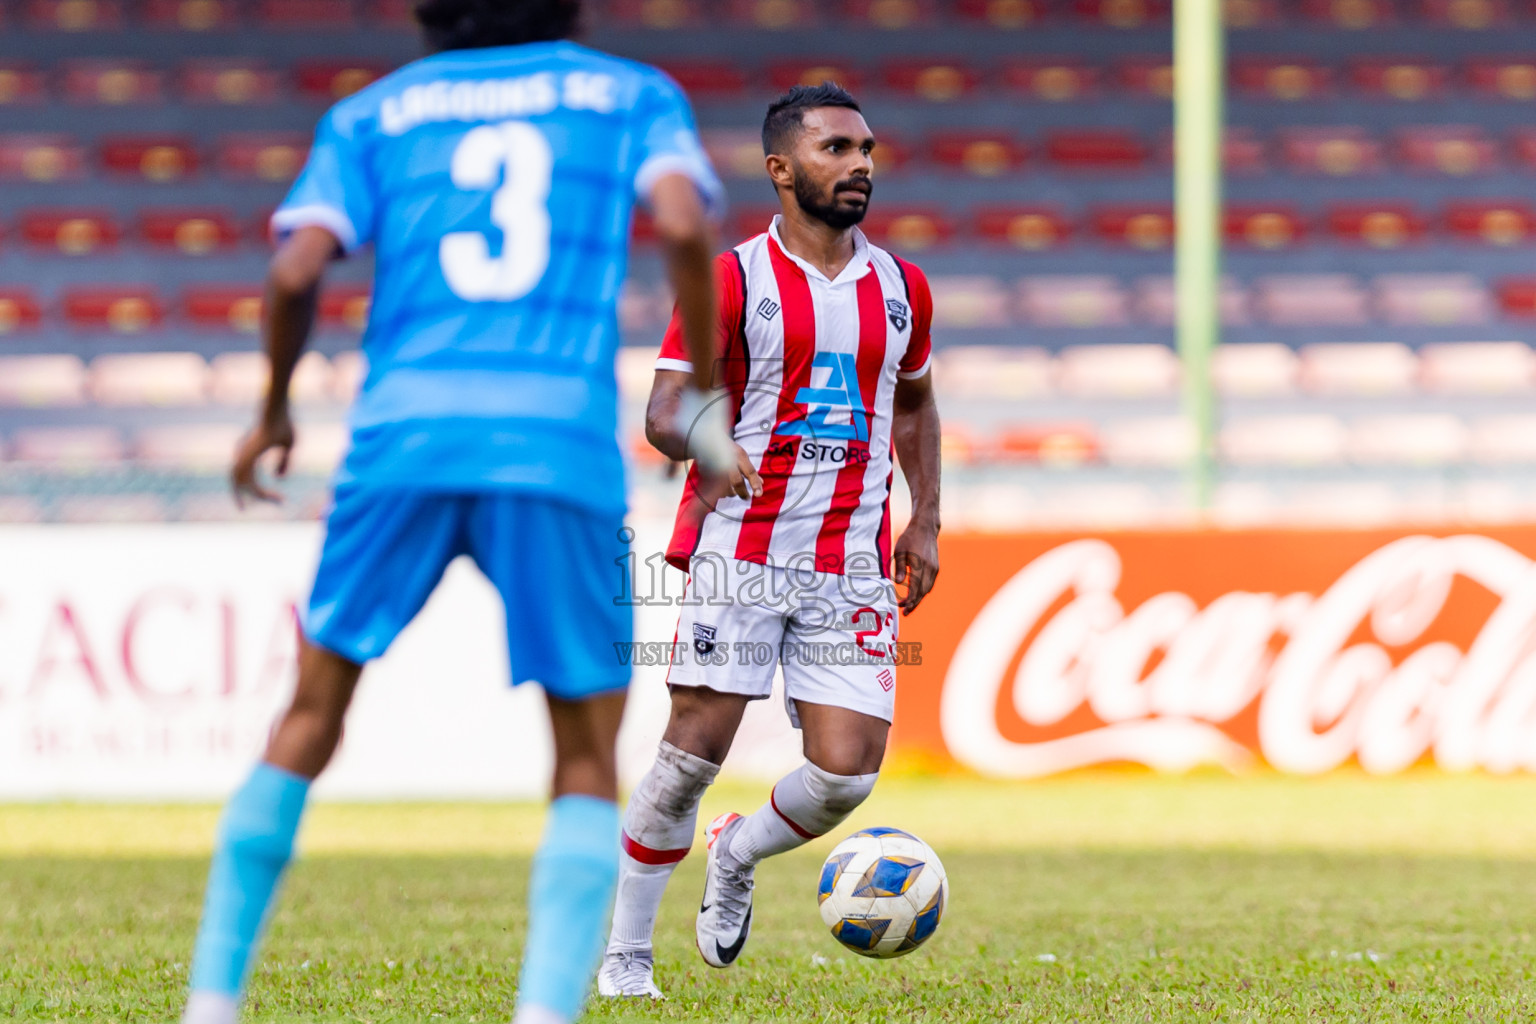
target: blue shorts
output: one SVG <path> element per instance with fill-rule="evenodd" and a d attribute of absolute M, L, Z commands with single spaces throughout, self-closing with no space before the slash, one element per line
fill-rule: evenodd
<path fill-rule="evenodd" d="M 335 494 L 319 566 L 303 623 L 304 633 L 312 643 L 359 663 L 382 656 L 401 630 L 417 615 L 454 557 L 467 553 L 502 595 L 513 683 L 536 681 L 557 698 L 577 700 L 626 687 L 631 672 L 618 653 L 633 641 L 633 609 L 621 601 L 617 561 L 629 554 L 621 514 L 607 515 L 528 493 L 494 491 L 463 493 L 342 485 Z"/>

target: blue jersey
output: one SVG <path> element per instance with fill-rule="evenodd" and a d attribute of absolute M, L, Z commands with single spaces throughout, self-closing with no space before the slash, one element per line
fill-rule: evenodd
<path fill-rule="evenodd" d="M 700 146 L 686 98 L 662 72 L 566 42 L 445 52 L 414 62 L 333 107 L 320 122 L 306 167 L 272 220 L 279 236 L 305 225 L 326 226 L 349 252 L 371 242 L 377 254 L 372 304 L 363 344 L 370 368 L 351 415 L 352 444 L 337 481 L 462 491 L 531 489 L 604 511 L 624 506 L 623 466 L 617 437 L 616 302 L 625 274 L 633 205 L 659 177 L 675 172 L 690 176 L 712 206 L 723 192 Z"/>

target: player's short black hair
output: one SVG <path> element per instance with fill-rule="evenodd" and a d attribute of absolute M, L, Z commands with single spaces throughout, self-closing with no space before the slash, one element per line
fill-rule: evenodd
<path fill-rule="evenodd" d="M 826 107 L 838 107 L 862 112 L 859 104 L 851 94 L 833 81 L 825 81 L 816 86 L 796 85 L 778 98 L 769 107 L 762 127 L 762 139 L 765 155 L 784 152 L 793 145 L 794 139 L 803 126 L 803 115 L 808 110 Z"/>
<path fill-rule="evenodd" d="M 422 28 L 428 47 L 435 51 L 514 45 L 570 38 L 578 31 L 581 13 L 581 0 L 421 0 L 415 6 L 415 15 Z"/>

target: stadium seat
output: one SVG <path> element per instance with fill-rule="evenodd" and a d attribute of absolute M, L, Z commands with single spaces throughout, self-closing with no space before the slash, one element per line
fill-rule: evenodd
<path fill-rule="evenodd" d="M 1154 275 L 1139 278 L 1135 284 L 1134 308 L 1138 322 L 1158 326 L 1174 326 L 1176 314 L 1176 296 L 1174 278 L 1168 275 Z M 1251 320 L 1246 293 L 1234 278 L 1223 277 L 1220 283 L 1219 306 L 1222 323 L 1229 325 L 1245 325 Z"/>
<path fill-rule="evenodd" d="M 1536 62 L 1529 59 L 1474 59 L 1467 63 L 1467 76 L 1474 90 L 1495 98 L 1525 101 L 1536 99 Z"/>
<path fill-rule="evenodd" d="M 153 135 L 149 136 L 121 136 L 105 138 L 101 141 L 100 148 L 102 166 L 110 173 L 141 178 L 147 181 L 158 183 L 178 182 L 195 173 L 199 167 L 198 155 L 190 138 L 177 135 Z"/>
<path fill-rule="evenodd" d="M 75 328 L 126 334 L 137 334 L 160 325 L 164 317 L 163 305 L 153 289 L 146 287 L 101 286 L 78 286 L 64 290 L 61 306 L 66 321 Z"/>
<path fill-rule="evenodd" d="M 20 235 L 27 244 L 71 256 L 88 255 L 119 244 L 121 232 L 110 211 L 79 209 L 34 209 L 23 212 L 19 220 Z"/>
<path fill-rule="evenodd" d="M 1021 315 L 1027 324 L 1039 327 L 1082 328 L 1124 326 L 1129 323 L 1129 298 L 1115 278 L 1107 275 L 1040 275 L 1021 279 L 1018 286 Z"/>
<path fill-rule="evenodd" d="M 1445 465 L 1463 460 L 1469 447 L 1469 431 L 1458 416 L 1442 413 L 1414 413 L 1363 417 L 1349 424 L 1346 446 L 1347 458 L 1358 465 Z"/>
<path fill-rule="evenodd" d="M 207 398 L 209 375 L 208 366 L 200 355 L 185 352 L 102 354 L 91 361 L 89 387 L 93 401 L 106 406 L 189 406 L 203 404 Z"/>
<path fill-rule="evenodd" d="M 1234 175 L 1255 175 L 1265 172 L 1269 168 L 1268 148 L 1266 142 L 1250 128 L 1243 126 L 1226 126 L 1222 140 L 1222 159 L 1225 172 Z M 1168 163 L 1172 163 L 1172 137 L 1170 133 L 1166 150 Z"/>
<path fill-rule="evenodd" d="M 1382 168 L 1382 150 L 1379 142 L 1358 126 L 1296 127 L 1280 132 L 1281 150 L 1285 160 L 1293 172 L 1304 174 L 1320 174 L 1335 177 L 1348 177 L 1378 173 Z"/>
<path fill-rule="evenodd" d="M 351 95 L 375 81 L 392 70 L 392 66 L 386 62 L 363 60 L 322 60 L 318 61 L 304 61 L 297 64 L 294 71 L 298 94 L 306 98 L 330 104 Z"/>
<path fill-rule="evenodd" d="M 1066 243 L 1071 237 L 1072 225 L 1058 208 L 1051 207 L 1029 206 L 990 206 L 978 208 L 974 213 L 974 233 L 983 240 L 1008 244 L 1027 251 L 1040 251 L 1053 249 Z"/>
<path fill-rule="evenodd" d="M 1174 468 L 1187 465 L 1195 452 L 1196 438 L 1189 418 L 1178 415 L 1113 420 L 1099 427 L 1099 438 L 1103 459 L 1108 465 L 1132 468 Z"/>
<path fill-rule="evenodd" d="M 1395 13 L 1391 0 L 1304 0 L 1302 7 L 1304 15 L 1310 20 L 1343 29 L 1354 30 L 1363 30 L 1377 27 L 1395 20 Z"/>
<path fill-rule="evenodd" d="M 1115 70 L 1115 79 L 1120 88 L 1131 95 L 1162 100 L 1171 100 L 1173 92 L 1173 64 L 1167 56 L 1128 58 L 1117 63 Z"/>
<path fill-rule="evenodd" d="M 861 226 L 870 239 L 878 245 L 891 248 L 900 253 L 921 252 L 949 241 L 953 237 L 954 227 L 942 207 L 909 206 L 882 203 L 873 205 Z"/>
<path fill-rule="evenodd" d="M 1536 130 L 1522 129 L 1512 133 L 1511 144 L 1511 151 L 1520 170 L 1528 173 L 1536 170 Z"/>
<path fill-rule="evenodd" d="M 945 167 L 962 170 L 980 177 L 998 177 L 1014 171 L 1025 163 L 1027 156 L 1026 148 L 1006 132 L 947 132 L 933 136 L 929 148 L 938 164 Z"/>
<path fill-rule="evenodd" d="M 60 70 L 64 97 L 73 103 L 111 105 L 158 103 L 163 97 L 163 74 L 145 61 L 114 61 L 98 60 L 74 60 L 63 63 Z"/>
<path fill-rule="evenodd" d="M 1171 6 L 1168 0 L 1073 0 L 1072 9 L 1077 18 L 1088 23 L 1116 29 L 1138 29 L 1148 24 L 1167 20 Z"/>
<path fill-rule="evenodd" d="M 1499 342 L 1456 342 L 1427 344 L 1419 350 L 1420 387 L 1427 393 L 1449 395 L 1525 394 L 1536 388 L 1536 354 L 1527 343 L 1515 341 Z"/>
<path fill-rule="evenodd" d="M 264 397 L 269 379 L 268 359 L 262 351 L 222 352 L 210 361 L 208 393 L 214 403 L 242 408 L 253 408 Z M 334 377 L 330 361 L 317 352 L 310 351 L 303 354 L 296 365 L 289 392 L 296 404 L 334 404 Z"/>
<path fill-rule="evenodd" d="M 610 0 L 608 15 L 618 22 L 638 25 L 648 29 L 661 30 L 675 29 L 695 25 L 702 21 L 702 0 Z"/>
<path fill-rule="evenodd" d="M 9 448 L 11 461 L 33 463 L 55 468 L 74 469 L 91 469 L 123 460 L 126 454 L 123 438 L 115 428 L 104 426 L 73 426 L 69 427 L 39 427 L 20 430 L 12 435 Z"/>
<path fill-rule="evenodd" d="M 1536 464 L 1536 414 L 1508 414 L 1481 418 L 1471 423 L 1468 441 L 1468 455 L 1477 462 L 1490 465 Z"/>
<path fill-rule="evenodd" d="M 1010 295 L 1008 290 L 997 278 L 987 275 L 937 275 L 930 278 L 934 302 L 933 324 L 934 328 L 963 329 L 1007 327 L 1012 323 Z"/>
<path fill-rule="evenodd" d="M 154 468 L 220 474 L 226 473 L 244 432 L 244 426 L 232 423 L 207 423 L 203 424 L 143 428 L 133 437 L 132 454 L 135 462 Z"/>
<path fill-rule="evenodd" d="M 262 286 L 196 285 L 187 288 L 183 294 L 183 311 L 189 323 L 202 330 L 231 331 L 252 335 L 259 330 L 262 304 Z"/>
<path fill-rule="evenodd" d="M 234 28 L 239 19 L 239 10 L 236 0 L 145 0 L 142 9 L 144 20 L 155 28 L 199 32 Z"/>
<path fill-rule="evenodd" d="M 290 464 L 292 472 L 328 477 L 334 473 L 350 445 L 350 432 L 344 423 L 307 423 L 297 434 L 296 443 L 293 449 Z"/>
<path fill-rule="evenodd" d="M 1305 241 L 1307 236 L 1307 222 L 1294 207 L 1270 204 L 1266 205 L 1231 205 L 1224 208 L 1224 237 L 1229 244 L 1264 250 L 1277 250 L 1291 248 Z"/>
<path fill-rule="evenodd" d="M 1118 205 L 1097 207 L 1090 212 L 1090 222 L 1095 233 L 1105 242 L 1149 251 L 1163 250 L 1171 247 L 1174 231 L 1173 210 L 1170 204 L 1156 205 Z"/>
<path fill-rule="evenodd" d="M 1170 347 L 1154 343 L 1073 345 L 1062 349 L 1058 356 L 1058 389 L 1065 394 L 1080 397 L 1149 397 L 1171 395 L 1176 391 L 1180 377 L 1180 363 Z"/>
<path fill-rule="evenodd" d="M 319 311 L 321 323 L 326 328 L 360 334 L 366 327 L 372 289 L 367 285 L 336 285 L 325 288 L 322 292 Z"/>
<path fill-rule="evenodd" d="M 1234 397 L 1266 397 L 1290 395 L 1296 390 L 1299 374 L 1299 360 L 1294 350 L 1285 344 L 1273 342 L 1221 344 L 1212 352 L 1211 373 L 1215 389 L 1223 395 Z"/>
<path fill-rule="evenodd" d="M 283 91 L 279 73 L 258 59 L 197 59 L 182 66 L 179 80 L 182 95 L 191 102 L 236 106 L 271 103 L 276 101 Z"/>
<path fill-rule="evenodd" d="M 41 324 L 41 307 L 36 297 L 29 291 L 24 289 L 0 287 L 0 339 L 24 330 L 35 329 Z"/>
<path fill-rule="evenodd" d="M 685 91 L 689 96 L 701 99 L 735 98 L 746 94 L 748 78 L 739 63 L 724 61 L 694 61 L 662 60 L 660 65 Z"/>
<path fill-rule="evenodd" d="M 746 179 L 759 179 L 765 176 L 761 131 L 743 128 L 727 129 L 706 129 L 701 132 L 701 141 L 713 165 L 722 176 Z"/>
<path fill-rule="evenodd" d="M 233 180 L 257 180 L 278 183 L 288 182 L 296 176 L 306 160 L 310 143 L 309 136 L 300 133 L 264 132 L 242 132 L 224 136 L 218 141 L 217 164 L 222 175 Z"/>
<path fill-rule="evenodd" d="M 261 0 L 256 5 L 256 15 L 259 22 L 269 28 L 300 30 L 348 28 L 353 24 L 353 10 L 349 0 Z"/>
<path fill-rule="evenodd" d="M 350 405 L 357 394 L 367 374 L 367 365 L 366 358 L 359 350 L 349 350 L 334 355 L 331 359 L 331 399 L 341 405 Z"/>
<path fill-rule="evenodd" d="M 768 69 L 769 84 L 777 91 L 783 92 L 797 85 L 816 86 L 825 81 L 832 81 L 857 94 L 863 86 L 863 76 L 857 68 L 844 60 L 829 58 L 825 60 L 800 60 L 782 61 L 771 64 Z"/>
<path fill-rule="evenodd" d="M 1323 342 L 1304 345 L 1300 350 L 1300 380 L 1303 390 L 1311 394 L 1330 396 L 1382 396 L 1411 394 L 1415 388 L 1418 375 L 1417 359 L 1411 349 L 1399 342 Z"/>
<path fill-rule="evenodd" d="M 47 97 L 45 78 L 42 72 L 32 65 L 7 61 L 0 64 L 0 106 L 27 104 L 36 104 L 44 101 Z"/>
<path fill-rule="evenodd" d="M 1476 275 L 1465 273 L 1398 273 L 1378 275 L 1373 281 L 1378 317 L 1387 324 L 1411 326 L 1478 325 L 1491 322 L 1494 318 L 1495 302 L 1485 283 Z"/>
<path fill-rule="evenodd" d="M 160 249 L 172 249 L 186 255 L 202 256 L 221 249 L 226 249 L 240 243 L 240 231 L 232 213 L 228 210 L 216 208 L 152 208 L 139 211 L 139 237 L 150 245 Z"/>
<path fill-rule="evenodd" d="M 1148 155 L 1147 145 L 1130 132 L 1108 130 L 1051 131 L 1046 138 L 1046 154 L 1049 161 L 1063 172 L 1139 170 L 1146 162 Z"/>
<path fill-rule="evenodd" d="M 916 28 L 931 20 L 936 12 L 936 0 L 844 0 L 843 9 L 845 17 L 866 23 L 876 28 L 892 32 Z"/>
<path fill-rule="evenodd" d="M 1043 0 L 955 0 L 955 10 L 962 18 L 983 23 L 992 27 L 1002 29 L 1018 29 L 1037 23 L 1045 13 Z"/>
<path fill-rule="evenodd" d="M 1045 397 L 1051 394 L 1054 386 L 1055 363 L 1048 351 L 1033 347 L 961 345 L 945 348 L 935 353 L 934 376 L 945 394 L 966 398 L 993 398 L 1014 400 Z"/>
<path fill-rule="evenodd" d="M 1496 289 L 1501 307 L 1505 316 L 1522 320 L 1536 319 L 1536 278 L 1506 278 L 1498 283 Z"/>
<path fill-rule="evenodd" d="M 1230 85 L 1238 95 L 1287 101 L 1314 100 L 1331 92 L 1332 80 L 1331 69 L 1308 58 L 1289 59 L 1269 57 L 1234 58 L 1230 72 Z"/>
<path fill-rule="evenodd" d="M 29 181 L 42 183 L 81 178 L 85 176 L 86 166 L 85 150 L 70 136 L 56 134 L 4 133 L 0 137 L 0 179 Z"/>
<path fill-rule="evenodd" d="M 980 452 L 995 461 L 1037 463 L 1057 467 L 1074 467 L 1097 459 L 1099 445 L 1096 430 L 1091 423 L 1045 423 L 1008 425 L 998 429 L 989 442 L 978 445 Z"/>
<path fill-rule="evenodd" d="M 1328 208 L 1326 220 L 1330 233 L 1341 241 L 1361 244 L 1380 249 L 1398 248 L 1422 240 L 1426 230 L 1426 220 L 1407 203 L 1384 203 L 1339 205 Z"/>
<path fill-rule="evenodd" d="M 1077 101 L 1098 91 L 1100 74 L 1097 67 L 1075 58 L 1038 58 L 1029 60 L 1009 62 L 1002 70 L 1002 81 L 1005 87 L 1027 99 L 1051 102 Z"/>
<path fill-rule="evenodd" d="M 1449 68 L 1444 64 L 1422 60 L 1388 60 L 1373 58 L 1356 60 L 1350 64 L 1350 79 L 1355 88 L 1370 97 L 1406 101 L 1416 101 L 1439 97 L 1444 93 L 1450 77 Z"/>
<path fill-rule="evenodd" d="M 881 78 L 885 87 L 931 102 L 951 102 L 964 98 L 976 90 L 982 79 L 980 71 L 963 60 L 947 60 L 927 61 L 902 59 L 888 64 L 883 68 Z"/>
<path fill-rule="evenodd" d="M 812 0 L 731 0 L 732 12 L 739 24 L 748 27 L 769 30 L 784 30 L 812 25 L 817 21 L 818 7 Z"/>
<path fill-rule="evenodd" d="M 1358 279 L 1349 274 L 1276 274 L 1258 277 L 1253 283 L 1252 298 L 1255 315 L 1263 322 L 1285 327 L 1357 326 L 1369 322 L 1369 299 Z"/>
<path fill-rule="evenodd" d="M 1280 25 L 1283 20 L 1278 0 L 1225 0 L 1223 7 L 1223 20 L 1226 27 L 1234 29 L 1250 29 Z"/>
<path fill-rule="evenodd" d="M 0 406 L 17 407 L 61 407 L 82 405 L 86 400 L 86 370 L 82 361 L 74 355 L 54 354 L 0 357 Z"/>
<path fill-rule="evenodd" d="M 68 32 L 108 31 L 123 27 L 125 20 L 123 0 L 24 0 L 27 24 L 31 29 L 45 31 L 52 30 Z"/>
<path fill-rule="evenodd" d="M 372 0 L 365 5 L 363 16 L 365 23 L 376 23 L 407 31 L 414 31 L 419 27 L 414 15 L 416 0 Z"/>
<path fill-rule="evenodd" d="M 1508 0 L 1424 0 L 1420 6 L 1420 16 L 1426 21 L 1434 24 L 1458 29 L 1480 31 L 1509 23 L 1512 19 Z"/>
<path fill-rule="evenodd" d="M 1325 413 L 1300 413 L 1288 415 L 1232 417 L 1221 426 L 1217 440 L 1218 450 L 1222 459 L 1235 467 L 1294 466 L 1320 466 L 1337 465 L 1344 461 L 1348 433 L 1339 418 Z"/>
<path fill-rule="evenodd" d="M 167 501 L 158 494 L 140 493 L 70 495 L 60 498 L 55 505 L 54 518 L 61 523 L 138 523 L 166 521 L 169 517 Z"/>
<path fill-rule="evenodd" d="M 1526 201 L 1517 199 L 1502 201 L 1456 201 L 1447 204 L 1444 213 L 1444 227 L 1454 238 L 1499 246 L 1514 246 L 1528 244 L 1536 237 L 1536 210 Z"/>
<path fill-rule="evenodd" d="M 1489 173 L 1497 169 L 1499 157 L 1497 144 L 1478 126 L 1416 126 L 1403 129 L 1398 135 L 1398 149 L 1404 166 L 1409 170 L 1421 173 L 1434 173 L 1458 176 Z"/>

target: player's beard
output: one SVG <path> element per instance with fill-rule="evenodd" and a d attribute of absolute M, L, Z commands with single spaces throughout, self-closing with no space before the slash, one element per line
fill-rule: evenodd
<path fill-rule="evenodd" d="M 796 174 L 794 188 L 797 204 L 807 215 L 822 221 L 835 230 L 845 230 L 859 224 L 864 218 L 868 210 L 870 193 L 865 193 L 865 202 L 859 206 L 839 205 L 837 198 L 839 191 L 851 187 L 860 182 L 872 189 L 872 183 L 867 179 L 845 179 L 834 184 L 827 196 L 818 195 L 806 175 Z"/>

